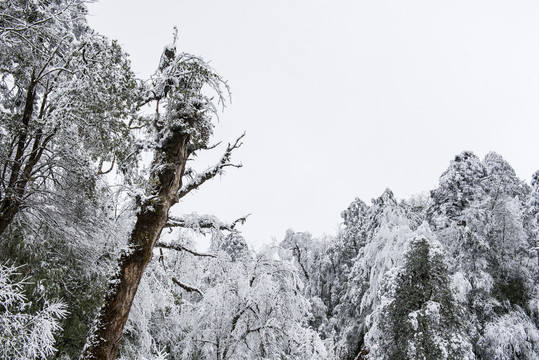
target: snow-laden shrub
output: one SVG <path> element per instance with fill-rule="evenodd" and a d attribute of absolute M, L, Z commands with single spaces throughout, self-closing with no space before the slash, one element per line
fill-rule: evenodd
<path fill-rule="evenodd" d="M 41 359 L 52 355 L 57 351 L 54 347 L 55 340 L 54 335 L 62 330 L 59 321 L 67 316 L 66 305 L 58 301 L 46 301 L 42 310 L 32 313 L 26 312 L 30 305 L 27 301 L 23 291 L 24 280 L 16 281 L 12 280 L 16 275 L 17 268 L 0 265 L 0 359 Z"/>
<path fill-rule="evenodd" d="M 479 344 L 486 358 L 494 360 L 527 359 L 539 359 L 539 331 L 526 315 L 519 311 L 514 311 L 497 318 L 485 326 L 484 335 Z"/>

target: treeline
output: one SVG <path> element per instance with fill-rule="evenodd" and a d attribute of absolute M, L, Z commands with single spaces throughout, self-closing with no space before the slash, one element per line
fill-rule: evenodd
<path fill-rule="evenodd" d="M 289 250 L 306 285 L 305 294 L 311 303 L 312 317 L 310 324 L 325 342 L 330 355 L 342 359 L 539 359 L 538 291 L 539 172 L 535 173 L 530 186 L 518 179 L 510 165 L 497 154 L 489 152 L 482 161 L 471 152 L 463 152 L 455 157 L 441 177 L 437 189 L 405 201 L 397 201 L 391 191 L 387 190 L 369 206 L 357 198 L 342 214 L 343 228 L 337 237 L 323 240 L 314 239 L 307 233 L 288 233 L 282 245 Z"/>

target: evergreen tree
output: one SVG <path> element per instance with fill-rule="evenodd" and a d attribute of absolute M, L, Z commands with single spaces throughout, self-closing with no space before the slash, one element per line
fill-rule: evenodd
<path fill-rule="evenodd" d="M 372 200 L 373 204 L 364 213 L 364 223 L 365 245 L 359 248 L 358 254 L 351 270 L 349 279 L 346 285 L 346 291 L 340 299 L 340 304 L 336 307 L 333 321 L 340 338 L 338 342 L 338 357 L 353 359 L 357 357 L 365 347 L 364 336 L 369 329 L 367 317 L 380 306 L 380 299 L 378 295 L 381 285 L 381 281 L 389 270 L 402 264 L 403 258 L 403 252 L 406 248 L 408 239 L 412 233 L 408 216 L 404 208 L 399 205 L 391 191 L 387 189 L 379 198 Z"/>
<path fill-rule="evenodd" d="M 437 229 L 443 228 L 449 226 L 453 222 L 460 226 L 465 226 L 468 220 L 465 215 L 465 212 L 475 200 L 481 200 L 484 195 L 484 191 L 482 183 L 487 174 L 484 166 L 476 155 L 469 151 L 465 151 L 455 157 L 455 158 L 450 164 L 449 168 L 440 176 L 439 187 L 431 192 L 432 205 L 428 212 L 428 217 L 431 224 Z"/>
<path fill-rule="evenodd" d="M 382 308 L 378 325 L 379 331 L 376 335 L 369 335 L 372 348 L 369 357 L 375 359 L 403 360 L 408 359 L 472 359 L 471 346 L 463 334 L 460 316 L 460 310 L 452 293 L 450 279 L 441 249 L 430 240 L 423 236 L 418 236 L 411 241 L 410 248 L 405 255 L 405 264 L 394 279 L 394 288 L 391 301 Z"/>

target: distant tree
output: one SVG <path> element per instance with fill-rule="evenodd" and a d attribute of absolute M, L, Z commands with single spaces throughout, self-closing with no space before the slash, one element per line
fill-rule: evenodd
<path fill-rule="evenodd" d="M 230 257 L 232 261 L 237 261 L 241 259 L 246 256 L 249 256 L 249 251 L 247 243 L 243 236 L 239 232 L 233 231 L 228 234 L 219 244 L 217 248 L 218 251 L 222 251 Z"/>
<path fill-rule="evenodd" d="M 315 240 L 309 232 L 295 232 L 291 229 L 288 229 L 283 240 L 280 244 L 281 248 L 288 250 L 291 257 L 301 271 L 302 277 L 304 281 L 309 282 L 314 269 L 311 268 L 315 265 L 316 247 Z"/>
<path fill-rule="evenodd" d="M 405 256 L 405 263 L 401 270 L 393 277 L 394 285 L 385 284 L 386 287 L 393 287 L 392 293 L 387 294 L 391 299 L 381 310 L 378 326 L 379 330 L 374 330 L 375 335 L 369 334 L 372 347 L 369 358 L 376 359 L 402 360 L 409 359 L 474 359 L 471 345 L 464 336 L 460 316 L 460 310 L 452 293 L 450 280 L 443 254 L 439 248 L 426 238 L 422 236 L 418 236 L 411 242 L 410 249 Z"/>
<path fill-rule="evenodd" d="M 339 305 L 335 308 L 333 320 L 340 337 L 337 345 L 340 358 L 354 359 L 362 353 L 365 348 L 364 337 L 369 328 L 367 320 L 371 313 L 380 306 L 379 292 L 382 280 L 388 271 L 403 263 L 403 252 L 406 248 L 412 232 L 406 209 L 399 205 L 391 191 L 387 189 L 380 197 L 372 201 L 372 205 L 364 212 L 364 221 L 363 230 L 365 239 L 364 246 L 360 247 L 352 268 L 350 274 L 345 293 L 341 296 Z"/>
<path fill-rule="evenodd" d="M 529 235 L 532 242 L 532 249 L 536 252 L 538 261 L 537 266 L 539 271 L 539 170 L 533 174 L 531 182 L 531 190 L 527 205 L 527 220 Z"/>
<path fill-rule="evenodd" d="M 474 200 L 479 200 L 483 198 L 484 194 L 482 183 L 487 174 L 485 167 L 477 156 L 468 151 L 465 151 L 455 157 L 455 158 L 450 164 L 449 168 L 440 176 L 439 187 L 431 192 L 432 204 L 428 212 L 429 221 L 437 229 L 449 226 L 451 221 L 460 226 L 465 226 L 468 219 L 464 216 L 464 212 Z"/>
<path fill-rule="evenodd" d="M 495 280 L 493 294 L 500 301 L 509 301 L 514 304 L 524 307 L 530 295 L 529 291 L 532 285 L 530 271 L 535 272 L 534 268 L 528 265 L 534 254 L 531 250 L 534 245 L 527 228 L 525 215 L 527 210 L 526 203 L 530 191 L 529 186 L 517 178 L 513 169 L 502 157 L 494 153 L 488 153 L 483 161 L 487 170 L 486 189 L 487 194 L 483 200 L 483 211 L 486 216 L 483 231 L 491 249 L 488 256 L 489 264 L 489 270 Z"/>
<path fill-rule="evenodd" d="M 534 280 L 536 270 L 531 264 L 536 263 L 533 247 L 534 242 L 530 222 L 530 188 L 516 177 L 514 170 L 502 157 L 495 153 L 488 153 L 481 163 L 473 154 L 462 153 L 451 163 L 448 170 L 441 176 L 439 188 L 431 192 L 433 203 L 428 212 L 429 220 L 448 255 L 449 271 L 458 278 L 461 290 L 460 301 L 468 306 L 468 332 L 479 356 L 482 352 L 480 344 L 489 343 L 484 338 L 485 325 L 495 323 L 500 315 L 515 311 L 515 306 L 523 316 L 522 309 L 527 308 L 534 295 Z"/>

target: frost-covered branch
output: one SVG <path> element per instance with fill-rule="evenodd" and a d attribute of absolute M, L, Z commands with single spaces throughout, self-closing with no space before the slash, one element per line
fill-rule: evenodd
<path fill-rule="evenodd" d="M 101 159 L 99 164 L 98 169 L 99 169 L 97 175 L 105 175 L 109 173 L 113 170 L 115 164 L 116 158 L 114 155 L 109 169 L 105 170 L 103 168 L 104 163 L 104 159 Z"/>
<path fill-rule="evenodd" d="M 165 243 L 161 241 L 160 241 L 156 243 L 155 247 L 163 248 L 168 249 L 179 251 L 184 251 L 196 256 L 203 257 L 209 257 L 216 258 L 216 255 L 212 254 L 205 253 L 201 253 L 191 249 L 179 244 L 173 244 Z"/>
<path fill-rule="evenodd" d="M 32 23 L 28 23 L 18 17 L 14 17 L 8 14 L 4 11 L 0 16 L 0 19 L 4 18 L 22 24 L 18 27 L 7 27 L 0 29 L 0 37 L 11 32 L 20 33 L 24 32 L 32 28 L 38 27 L 52 20 L 62 14 L 67 10 L 83 3 L 84 2 L 78 1 L 72 1 L 65 4 L 64 8 L 55 13 L 53 13 L 49 16 L 43 19 L 36 21 Z"/>
<path fill-rule="evenodd" d="M 206 146 L 200 149 L 201 150 L 211 150 L 215 148 L 221 144 L 222 142 L 220 141 L 216 143 L 215 144 Z"/>
<path fill-rule="evenodd" d="M 174 277 L 172 277 L 172 281 L 183 289 L 189 292 L 194 292 L 198 293 L 201 297 L 205 297 L 204 296 L 203 292 L 199 289 L 185 284 L 181 282 Z"/>
<path fill-rule="evenodd" d="M 182 198 L 193 190 L 197 189 L 203 184 L 207 181 L 213 178 L 217 175 L 222 174 L 225 167 L 234 167 L 239 168 L 243 166 L 240 164 L 233 164 L 230 162 L 233 150 L 238 149 L 242 144 L 241 139 L 245 136 L 245 132 L 232 144 L 228 144 L 227 148 L 220 160 L 217 164 L 198 175 L 193 178 L 189 183 L 182 187 L 178 193 L 178 198 Z"/>
<path fill-rule="evenodd" d="M 194 214 L 189 215 L 180 217 L 170 216 L 165 228 L 172 228 L 176 227 L 194 229 L 192 230 L 210 229 L 230 231 L 233 231 L 238 224 L 244 224 L 248 218 L 251 214 L 242 217 L 237 219 L 231 223 L 225 223 L 221 221 L 214 216 L 205 215 L 201 216 Z"/>

